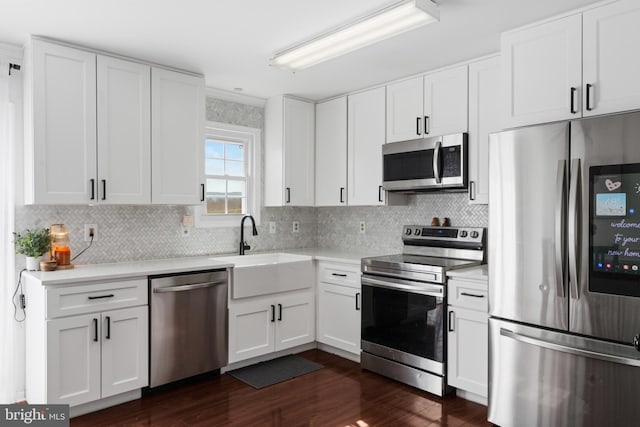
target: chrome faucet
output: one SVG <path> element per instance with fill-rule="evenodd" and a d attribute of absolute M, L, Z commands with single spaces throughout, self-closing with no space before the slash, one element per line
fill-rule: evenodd
<path fill-rule="evenodd" d="M 245 250 L 250 250 L 251 248 L 244 240 L 244 222 L 248 217 L 251 221 L 252 225 L 252 235 L 257 236 L 258 234 L 255 223 L 255 221 L 252 215 L 245 215 L 241 220 L 240 242 L 239 249 L 239 255 L 245 255 Z"/>

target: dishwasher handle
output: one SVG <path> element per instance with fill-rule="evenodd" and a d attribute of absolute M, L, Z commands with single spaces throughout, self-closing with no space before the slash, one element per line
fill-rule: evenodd
<path fill-rule="evenodd" d="M 196 289 L 207 288 L 227 284 L 227 281 L 212 281 L 214 282 L 209 282 L 193 284 L 179 285 L 175 286 L 163 287 L 153 289 L 153 293 L 164 293 L 173 292 L 188 291 Z"/>

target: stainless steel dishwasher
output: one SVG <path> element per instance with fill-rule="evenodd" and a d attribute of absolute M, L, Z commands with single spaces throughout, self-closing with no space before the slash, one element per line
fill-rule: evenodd
<path fill-rule="evenodd" d="M 150 306 L 150 388 L 216 370 L 226 365 L 228 360 L 228 317 L 227 300 L 229 272 L 224 269 L 190 273 L 153 276 L 149 276 Z"/>

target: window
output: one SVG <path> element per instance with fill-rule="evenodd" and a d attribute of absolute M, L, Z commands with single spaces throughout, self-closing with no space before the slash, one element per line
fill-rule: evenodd
<path fill-rule="evenodd" d="M 207 122 L 205 130 L 204 150 L 205 182 L 205 202 L 198 207 L 195 216 L 197 227 L 214 227 L 237 226 L 242 215 L 251 214 L 259 223 L 260 200 L 259 169 L 260 159 L 259 152 L 261 131 L 257 129 L 233 125 L 211 122 Z"/>

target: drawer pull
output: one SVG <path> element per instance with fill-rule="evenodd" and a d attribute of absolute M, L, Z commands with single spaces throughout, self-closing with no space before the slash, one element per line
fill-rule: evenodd
<path fill-rule="evenodd" d="M 347 274 L 336 273 L 332 273 L 332 276 L 339 277 L 347 277 Z"/>
<path fill-rule="evenodd" d="M 106 294 L 108 295 L 93 296 L 89 296 L 88 298 L 89 300 L 102 299 L 107 298 L 111 298 L 115 296 L 114 294 Z"/>
<path fill-rule="evenodd" d="M 461 295 L 463 296 L 467 296 L 477 298 L 484 298 L 485 296 L 486 295 L 479 294 L 475 294 L 464 292 L 462 292 Z"/>

